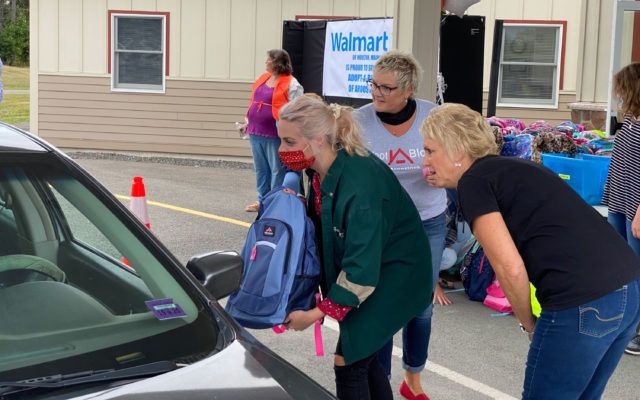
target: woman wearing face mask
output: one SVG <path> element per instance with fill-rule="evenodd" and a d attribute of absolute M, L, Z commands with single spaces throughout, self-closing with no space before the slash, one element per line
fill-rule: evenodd
<path fill-rule="evenodd" d="M 425 232 L 429 240 L 433 270 L 432 282 L 437 282 L 446 237 L 446 217 L 445 212 L 447 205 L 445 189 L 430 187 L 425 180 L 421 167 L 423 155 L 422 140 L 419 130 L 421 124 L 435 104 L 427 101 L 414 98 L 414 94 L 418 89 L 422 68 L 412 55 L 405 52 L 394 50 L 384 54 L 376 61 L 369 85 L 373 102 L 356 111 L 355 115 L 363 130 L 363 135 L 369 149 L 386 163 L 398 178 L 402 186 L 408 193 L 416 206 Z M 403 329 L 403 351 L 402 364 L 405 371 L 405 378 L 400 388 L 400 394 L 407 399 L 428 399 L 421 386 L 420 374 L 425 367 L 427 359 L 433 309 L 433 304 L 429 304 L 421 314 L 409 322 Z M 378 355 L 388 375 L 391 375 L 391 357 L 393 342 L 391 340 Z M 437 283 L 432 302 L 447 305 L 452 303 Z M 428 299 L 432 299 L 432 291 L 420 293 Z"/>
<path fill-rule="evenodd" d="M 520 328 L 531 341 L 526 366 L 522 399 L 599 399 L 640 319 L 640 260 L 615 230 L 565 182 L 547 168 L 524 159 L 497 156 L 495 137 L 482 116 L 464 105 L 448 103 L 433 110 L 420 128 L 424 138 L 424 166 L 430 169 L 429 182 L 436 187 L 457 188 L 461 212 L 487 256 L 520 324 Z M 529 281 L 537 288 L 536 296 L 543 308 L 537 321 L 532 312 Z"/>
<path fill-rule="evenodd" d="M 432 288 L 429 246 L 415 206 L 394 175 L 380 160 L 365 149 L 350 110 L 336 106 L 329 106 L 318 100 L 303 96 L 289 103 L 281 110 L 278 132 L 282 142 L 279 154 L 284 165 L 293 170 L 307 169 L 311 184 L 308 193 L 308 212 L 316 224 L 324 273 L 322 285 L 324 300 L 313 310 L 291 312 L 287 324 L 292 329 L 301 331 L 328 314 L 340 324 L 340 335 L 334 358 L 337 396 L 341 399 L 392 399 L 393 395 L 386 375 L 377 358 L 377 352 L 404 324 L 424 310 L 429 300 L 424 294 Z"/>

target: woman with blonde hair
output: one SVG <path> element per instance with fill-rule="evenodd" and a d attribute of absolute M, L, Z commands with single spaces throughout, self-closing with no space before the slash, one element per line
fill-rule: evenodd
<path fill-rule="evenodd" d="M 349 109 L 335 105 L 329 106 L 316 99 L 302 95 L 281 109 L 278 133 L 282 141 L 279 154 L 284 165 L 293 170 L 306 170 L 309 177 L 308 212 L 315 223 L 320 246 L 324 274 L 321 286 L 324 298 L 317 308 L 309 311 L 295 311 L 289 315 L 287 325 L 293 330 L 303 330 L 327 314 L 339 322 L 340 334 L 336 349 L 334 363 L 337 396 L 341 399 L 392 399 L 393 395 L 386 375 L 377 358 L 377 351 L 407 322 L 425 308 L 429 299 L 422 294 L 432 286 L 429 247 L 415 207 L 393 173 L 380 160 L 365 149 L 358 128 Z"/>
<path fill-rule="evenodd" d="M 520 328 L 531 340 L 525 372 L 523 399 L 594 399 L 600 397 L 640 319 L 640 260 L 615 230 L 565 182 L 545 167 L 522 159 L 496 156 L 496 143 L 490 128 L 481 115 L 462 104 L 445 104 L 431 112 L 422 127 L 425 154 L 423 166 L 429 169 L 428 182 L 435 187 L 457 188 L 461 211 L 487 256 L 520 324 Z M 537 288 L 536 296 L 543 308 L 538 320 L 532 315 L 529 281 Z"/>
<path fill-rule="evenodd" d="M 614 228 L 627 242 L 638 256 L 640 256 L 640 63 L 633 63 L 626 66 L 613 76 L 613 91 L 621 104 L 620 111 L 624 117 L 623 125 L 620 131 L 616 134 L 612 157 L 602 202 L 608 206 L 608 220 Z M 626 348 L 626 352 L 633 355 L 640 355 L 640 325 L 638 332 Z"/>
<path fill-rule="evenodd" d="M 428 238 L 431 252 L 432 274 L 432 281 L 437 283 L 443 253 L 445 246 L 447 197 L 444 189 L 432 187 L 425 182 L 421 165 L 423 156 L 422 139 L 419 130 L 421 124 L 435 104 L 431 102 L 415 98 L 415 93 L 419 87 L 422 69 L 417 60 L 410 53 L 394 50 L 384 54 L 376 61 L 371 78 L 368 82 L 373 102 L 356 110 L 356 116 L 363 129 L 363 135 L 370 150 L 389 166 L 411 198 L 417 208 L 423 228 Z M 407 399 L 428 399 L 422 387 L 420 374 L 426 366 L 434 305 L 430 302 L 423 312 L 410 321 L 402 330 L 403 348 L 402 365 L 405 370 L 405 376 L 400 388 L 400 394 Z M 435 284 L 433 289 L 429 289 L 421 294 L 435 303 L 448 306 L 451 302 L 439 285 Z M 391 358 L 393 342 L 389 342 L 378 355 L 388 375 L 391 375 Z"/>

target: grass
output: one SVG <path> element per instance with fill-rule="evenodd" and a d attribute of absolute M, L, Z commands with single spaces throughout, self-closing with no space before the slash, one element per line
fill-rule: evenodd
<path fill-rule="evenodd" d="M 16 67 L 4 65 L 2 73 L 2 79 L 4 86 L 4 99 L 0 104 L 0 121 L 6 122 L 12 124 L 29 122 L 30 117 L 29 112 L 29 94 L 9 94 L 5 92 L 8 90 L 28 90 L 30 86 L 29 83 L 29 67 Z"/>
<path fill-rule="evenodd" d="M 0 121 L 6 122 L 12 124 L 29 122 L 29 94 L 5 94 L 4 99 L 0 104 Z"/>
<path fill-rule="evenodd" d="M 30 86 L 29 79 L 29 67 L 16 67 L 4 65 L 2 73 L 2 78 L 4 85 L 4 90 L 28 90 Z"/>

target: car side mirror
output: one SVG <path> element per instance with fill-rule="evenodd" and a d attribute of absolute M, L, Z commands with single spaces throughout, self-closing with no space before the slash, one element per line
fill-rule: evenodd
<path fill-rule="evenodd" d="M 189 271 L 195 276 L 216 299 L 224 298 L 239 288 L 243 273 L 243 261 L 240 255 L 233 251 L 216 251 L 191 257 L 186 266 Z"/>

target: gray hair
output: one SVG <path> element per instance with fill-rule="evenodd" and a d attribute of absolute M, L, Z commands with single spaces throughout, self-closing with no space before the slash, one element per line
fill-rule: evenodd
<path fill-rule="evenodd" d="M 380 57 L 376 62 L 374 66 L 374 70 L 384 73 L 390 72 L 395 74 L 399 88 L 403 91 L 410 88 L 414 93 L 418 90 L 423 70 L 419 63 L 410 53 L 398 50 L 391 50 Z"/>

